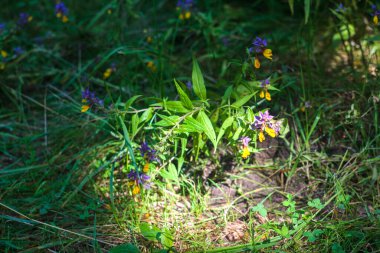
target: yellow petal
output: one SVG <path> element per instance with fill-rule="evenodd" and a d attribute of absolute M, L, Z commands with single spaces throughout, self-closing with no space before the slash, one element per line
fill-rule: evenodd
<path fill-rule="evenodd" d="M 143 170 L 144 174 L 145 173 L 149 172 L 149 163 L 148 162 L 144 165 Z"/>
<path fill-rule="evenodd" d="M 378 16 L 376 16 L 378 15 L 374 16 L 373 21 L 376 26 L 378 23 Z"/>
<path fill-rule="evenodd" d="M 69 21 L 68 17 L 67 16 L 63 16 L 62 18 L 62 22 L 65 23 Z"/>
<path fill-rule="evenodd" d="M 88 105 L 82 105 L 81 110 L 82 114 L 83 113 L 89 110 L 90 106 Z"/>
<path fill-rule="evenodd" d="M 261 142 L 265 140 L 265 137 L 263 132 L 261 131 L 260 130 L 259 134 L 258 138 L 259 136 L 259 141 Z"/>
<path fill-rule="evenodd" d="M 56 15 L 57 18 L 61 18 L 62 17 L 62 13 L 60 12 L 59 11 Z"/>
<path fill-rule="evenodd" d="M 244 147 L 243 150 L 242 154 L 242 158 L 245 159 L 249 157 L 250 153 L 249 149 L 247 148 L 249 147 Z"/>
<path fill-rule="evenodd" d="M 256 56 L 254 62 L 254 67 L 258 69 L 259 67 L 260 69 L 260 64 L 261 66 L 260 62 Z"/>
<path fill-rule="evenodd" d="M 187 11 L 185 14 L 185 18 L 188 19 L 191 17 L 191 12 Z"/>
<path fill-rule="evenodd" d="M 305 112 L 305 107 L 303 106 L 299 109 L 303 112 Z"/>
<path fill-rule="evenodd" d="M 152 37 L 150 36 L 148 36 L 146 40 L 147 40 L 147 43 L 151 43 L 152 41 Z"/>
<path fill-rule="evenodd" d="M 184 15 L 182 13 L 179 15 L 179 19 L 182 20 L 184 19 Z"/>
<path fill-rule="evenodd" d="M 87 100 L 86 99 L 82 99 L 82 103 L 87 103 Z"/>
<path fill-rule="evenodd" d="M 260 98 L 264 98 L 264 90 L 261 90 L 259 96 Z"/>
<path fill-rule="evenodd" d="M 31 22 L 33 19 L 33 17 L 31 16 L 28 17 L 28 22 Z"/>
<path fill-rule="evenodd" d="M 268 127 L 267 128 L 266 126 L 265 131 L 269 136 L 273 138 L 276 137 L 276 133 L 275 130 Z"/>
<path fill-rule="evenodd" d="M 140 187 L 137 185 L 136 184 L 133 188 L 132 193 L 134 195 L 138 195 L 136 194 L 140 193 Z"/>
<path fill-rule="evenodd" d="M 271 60 L 272 60 L 272 50 L 270 49 L 265 49 L 263 52 L 263 56 Z"/>
<path fill-rule="evenodd" d="M 265 95 L 266 100 L 271 101 L 271 96 L 269 92 L 267 91 L 266 90 Z"/>
<path fill-rule="evenodd" d="M 9 55 L 8 54 L 5 50 L 1 50 L 1 55 L 4 59 L 5 58 Z"/>

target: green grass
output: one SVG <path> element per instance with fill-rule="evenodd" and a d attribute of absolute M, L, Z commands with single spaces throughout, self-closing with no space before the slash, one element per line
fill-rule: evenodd
<path fill-rule="evenodd" d="M 198 1 L 190 19 L 181 21 L 175 8 L 176 1 L 92 1 L 90 6 L 84 2 L 67 0 L 66 4 L 70 9 L 68 23 L 62 23 L 55 16 L 53 3 L 49 1 L 7 1 L 0 11 L 0 23 L 7 23 L 6 31 L 0 34 L 0 48 L 10 53 L 14 47 L 21 46 L 25 53 L 6 62 L 5 69 L 0 71 L 0 252 L 106 252 L 117 245 L 131 243 L 143 252 L 212 252 L 380 252 L 380 231 L 379 174 L 380 161 L 378 28 L 371 23 L 370 1 L 343 1 L 348 10 L 344 18 L 330 11 L 336 8 L 334 1 L 295 1 L 292 14 L 287 1 Z M 246 94 L 248 80 L 261 80 L 271 75 L 278 90 L 273 91 L 271 103 L 254 97 L 245 105 L 255 112 L 267 108 L 288 122 L 289 133 L 270 145 L 276 154 L 264 161 L 256 154 L 243 161 L 237 151 L 237 140 L 223 138 L 215 151 L 209 135 L 176 132 L 176 127 L 164 131 L 155 124 L 165 112 L 158 106 L 148 107 L 155 103 L 184 99 L 178 95 L 172 79 L 185 83 L 192 78 L 193 58 L 197 59 L 206 84 L 209 108 L 198 99 L 189 115 L 195 115 L 204 108 L 218 133 L 226 114 L 245 118 L 243 107 L 235 109 L 229 106 Z M 127 174 L 133 166 L 144 162 L 137 149 L 142 141 L 147 141 L 157 149 L 160 162 L 151 164 L 152 187 L 136 196 L 132 195 Z M 274 55 L 272 62 L 263 60 L 263 67 L 255 73 L 245 50 L 256 36 L 266 37 Z M 105 101 L 105 108 L 81 113 L 81 92 L 88 86 Z M 22 29 L 14 29 L 20 11 L 33 15 L 33 21 Z M 102 73 L 116 62 L 116 71 L 105 81 Z M 229 86 L 234 86 L 230 100 L 221 98 Z M 254 148 L 264 154 L 271 153 L 255 141 Z M 152 60 L 157 68 L 154 72 L 146 66 Z M 191 98 L 200 97 L 182 87 Z M 186 114 L 178 120 L 178 126 L 186 120 Z M 308 100 L 312 108 L 301 109 Z M 213 205 L 214 198 L 225 202 Z M 355 32 L 343 28 L 352 25 Z"/>

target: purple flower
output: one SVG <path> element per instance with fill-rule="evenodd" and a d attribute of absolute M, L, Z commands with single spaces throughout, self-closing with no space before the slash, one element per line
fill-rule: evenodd
<path fill-rule="evenodd" d="M 278 135 L 279 131 L 280 133 L 282 121 L 273 121 L 275 122 L 271 122 L 269 125 L 269 127 L 275 131 L 276 135 Z"/>
<path fill-rule="evenodd" d="M 266 86 L 270 85 L 270 77 L 268 77 L 268 78 L 262 81 L 260 85 L 261 88 L 265 88 Z"/>
<path fill-rule="evenodd" d="M 4 23 L 0 23 L 0 33 L 1 33 L 5 30 L 6 26 Z"/>
<path fill-rule="evenodd" d="M 259 37 L 256 37 L 252 44 L 254 46 L 250 48 L 249 47 L 249 51 L 250 53 L 254 51 L 254 52 L 258 53 L 262 53 L 267 46 L 267 42 L 266 39 L 263 39 Z"/>
<path fill-rule="evenodd" d="M 187 89 L 190 91 L 192 90 L 192 82 L 191 81 L 187 81 L 186 84 Z"/>
<path fill-rule="evenodd" d="M 222 42 L 225 47 L 228 47 L 230 43 L 230 41 L 228 37 L 227 36 L 223 36 L 225 37 L 222 37 Z"/>
<path fill-rule="evenodd" d="M 55 5 L 55 14 L 59 16 L 65 16 L 67 15 L 69 10 L 65 5 L 63 2 L 60 2 Z"/>
<path fill-rule="evenodd" d="M 156 154 L 156 150 L 149 147 L 147 143 L 145 142 L 143 142 L 140 147 L 139 149 L 142 157 L 143 157 L 149 161 L 153 161 L 157 160 Z"/>
<path fill-rule="evenodd" d="M 372 6 L 371 4 L 371 7 L 373 11 L 374 12 L 370 14 L 373 16 L 380 16 L 380 11 L 377 7 L 377 6 L 373 4 Z"/>
<path fill-rule="evenodd" d="M 127 175 L 127 177 L 130 181 L 134 181 L 137 184 L 143 185 L 144 187 L 144 188 L 148 189 L 150 186 L 148 182 L 150 180 L 150 176 L 144 173 L 136 171 L 137 170 L 132 169 Z"/>
<path fill-rule="evenodd" d="M 26 25 L 32 20 L 32 16 L 31 16 L 27 13 L 22 12 L 22 13 L 19 14 L 19 18 L 17 22 L 18 26 L 22 27 Z"/>
<path fill-rule="evenodd" d="M 310 101 L 305 101 L 305 108 L 311 108 L 312 106 Z"/>
<path fill-rule="evenodd" d="M 344 12 L 346 9 L 343 4 L 344 3 L 339 3 L 338 7 L 334 10 L 337 12 Z"/>
<path fill-rule="evenodd" d="M 177 2 L 177 6 L 176 4 L 177 8 L 179 8 L 185 10 L 189 10 L 192 6 L 194 4 L 193 0 L 178 0 Z"/>
<path fill-rule="evenodd" d="M 241 138 L 242 143 L 244 147 L 248 147 L 249 143 L 251 140 L 252 139 L 246 136 L 245 136 Z"/>
<path fill-rule="evenodd" d="M 24 53 L 24 50 L 20 47 L 19 46 L 14 48 L 13 49 L 15 57 L 17 57 Z"/>
<path fill-rule="evenodd" d="M 95 96 L 95 92 L 91 92 L 87 86 L 86 90 L 82 91 L 82 102 L 89 105 L 91 108 L 94 105 L 98 105 L 102 107 L 104 106 L 104 101 Z"/>
<path fill-rule="evenodd" d="M 269 115 L 269 110 L 263 113 L 261 111 L 257 117 L 256 115 L 253 123 L 251 127 L 251 128 L 258 129 L 263 129 L 267 123 L 273 119 L 273 116 Z"/>

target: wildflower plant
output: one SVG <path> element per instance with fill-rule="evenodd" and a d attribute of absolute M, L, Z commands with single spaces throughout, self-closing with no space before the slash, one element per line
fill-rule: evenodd
<path fill-rule="evenodd" d="M 377 25 L 379 21 L 380 11 L 374 3 L 373 5 L 371 5 L 372 12 L 371 15 L 373 18 L 373 22 L 376 26 Z"/>
<path fill-rule="evenodd" d="M 181 20 L 189 19 L 191 18 L 193 3 L 194 5 L 194 0 L 178 0 L 177 3 L 176 7 L 179 12 L 179 14 L 178 18 Z"/>
<path fill-rule="evenodd" d="M 64 23 L 68 22 L 69 20 L 68 16 L 69 10 L 64 3 L 65 2 L 58 2 L 55 6 L 55 13 L 56 17 L 62 21 Z"/>

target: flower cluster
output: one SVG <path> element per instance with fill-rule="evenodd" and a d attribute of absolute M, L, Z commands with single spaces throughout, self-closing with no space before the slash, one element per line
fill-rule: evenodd
<path fill-rule="evenodd" d="M 251 140 L 252 139 L 246 136 L 245 136 L 241 138 L 242 146 L 242 158 L 244 159 L 248 158 L 250 154 L 249 147 L 249 143 Z"/>
<path fill-rule="evenodd" d="M 373 12 L 371 14 L 373 17 L 373 21 L 375 25 L 377 25 L 379 21 L 380 11 L 377 7 L 376 5 L 372 5 L 371 7 Z"/>
<path fill-rule="evenodd" d="M 68 16 L 68 14 L 69 10 L 63 2 L 58 2 L 55 6 L 55 14 L 58 19 L 61 19 L 62 22 L 65 23 L 69 21 Z"/>
<path fill-rule="evenodd" d="M 273 120 L 274 117 L 269 114 L 269 111 L 265 111 L 263 114 L 261 111 L 257 117 L 256 115 L 254 121 L 250 128 L 254 129 L 259 130 L 259 134 L 258 137 L 260 142 L 264 141 L 265 137 L 264 132 L 268 134 L 272 138 L 276 137 L 279 133 L 281 128 L 281 123 L 282 122 Z"/>
<path fill-rule="evenodd" d="M 112 63 L 110 67 L 106 69 L 104 73 L 103 74 L 103 79 L 106 79 L 110 77 L 113 72 L 116 72 L 116 64 L 114 63 Z"/>
<path fill-rule="evenodd" d="M 95 92 L 90 92 L 89 88 L 86 89 L 86 90 L 82 92 L 82 103 L 81 112 L 87 112 L 90 108 L 94 106 L 98 106 L 103 107 L 104 105 L 104 101 L 95 96 Z"/>
<path fill-rule="evenodd" d="M 136 194 L 140 193 L 141 189 L 140 187 L 142 186 L 147 189 L 151 186 L 149 184 L 148 182 L 150 178 L 147 174 L 139 172 L 139 171 L 132 169 L 127 175 L 127 176 L 129 180 L 129 185 L 132 186 L 133 186 L 132 193 L 134 195 L 138 195 Z"/>
<path fill-rule="evenodd" d="M 25 26 L 33 20 L 33 17 L 27 13 L 23 13 L 25 12 L 19 14 L 19 18 L 17 22 L 17 25 L 21 28 Z"/>
<path fill-rule="evenodd" d="M 153 72 L 156 72 L 157 70 L 157 68 L 154 62 L 152 61 L 148 61 L 146 64 L 149 69 Z"/>
<path fill-rule="evenodd" d="M 270 85 L 270 77 L 262 81 L 260 85 L 261 89 L 260 94 L 259 93 L 260 98 L 264 98 L 264 96 L 266 100 L 271 101 L 271 96 L 268 90 L 268 86 Z"/>
<path fill-rule="evenodd" d="M 191 9 L 193 5 L 193 0 L 178 0 L 177 5 L 177 10 L 181 11 L 180 12 L 179 17 L 180 20 L 189 19 L 190 19 L 191 15 Z"/>
<path fill-rule="evenodd" d="M 140 153 L 144 160 L 144 165 L 142 171 L 142 172 L 134 169 L 129 172 L 127 176 L 129 180 L 129 186 L 133 186 L 132 191 L 132 195 L 137 195 L 141 190 L 141 186 L 148 190 L 150 186 L 149 182 L 150 176 L 146 175 L 149 171 L 150 163 L 153 161 L 157 161 L 156 152 L 156 150 L 150 147 L 149 146 L 146 142 L 143 142 L 140 147 L 140 149 L 139 147 Z"/>
<path fill-rule="evenodd" d="M 266 58 L 272 60 L 272 50 L 268 48 L 267 47 L 267 43 L 266 39 L 263 39 L 259 37 L 256 37 L 252 44 L 254 46 L 250 48 L 249 47 L 249 52 L 255 54 L 254 65 L 256 69 L 260 68 L 261 64 L 259 59 L 259 55 L 263 55 Z"/>

